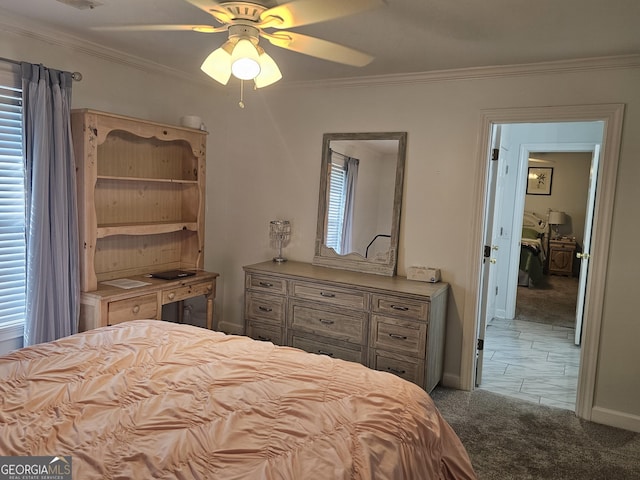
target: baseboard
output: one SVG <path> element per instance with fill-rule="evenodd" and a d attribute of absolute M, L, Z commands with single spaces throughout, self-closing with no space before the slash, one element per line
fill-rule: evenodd
<path fill-rule="evenodd" d="M 441 385 L 445 387 L 457 389 L 461 389 L 460 377 L 461 376 L 447 373 L 444 373 L 441 381 Z"/>
<path fill-rule="evenodd" d="M 217 326 L 217 330 L 228 334 L 239 335 L 244 335 L 244 326 L 233 323 L 221 321 Z"/>
<path fill-rule="evenodd" d="M 604 408 L 600 407 L 594 407 L 592 410 L 591 421 L 597 423 L 615 427 L 640 433 L 640 416 Z"/>

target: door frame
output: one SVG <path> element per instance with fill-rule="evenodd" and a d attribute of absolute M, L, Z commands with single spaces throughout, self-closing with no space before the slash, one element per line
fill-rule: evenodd
<path fill-rule="evenodd" d="M 487 156 L 492 126 L 499 123 L 543 123 L 604 121 L 604 130 L 593 224 L 591 270 L 587 285 L 584 312 L 585 324 L 576 402 L 576 415 L 587 420 L 592 419 L 598 355 L 608 260 L 608 255 L 621 140 L 624 104 L 602 104 L 543 107 L 531 107 L 485 110 L 481 111 L 480 126 L 476 156 L 473 219 L 471 227 L 471 247 L 469 251 L 469 272 L 465 297 L 460 377 L 460 387 L 466 390 L 474 390 L 477 329 L 481 300 L 479 289 L 482 253 L 483 227 L 486 191 Z"/>

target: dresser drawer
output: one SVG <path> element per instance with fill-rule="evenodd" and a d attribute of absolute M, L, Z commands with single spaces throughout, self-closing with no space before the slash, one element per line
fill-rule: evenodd
<path fill-rule="evenodd" d="M 140 319 L 155 319 L 158 315 L 158 306 L 156 293 L 128 299 L 110 302 L 108 305 L 108 325 L 114 325 L 122 322 Z"/>
<path fill-rule="evenodd" d="M 342 289 L 330 286 L 323 286 L 318 284 L 299 282 L 294 282 L 292 288 L 292 295 L 297 298 L 305 299 L 322 302 L 332 305 L 363 310 L 368 307 L 368 294 L 364 292 Z"/>
<path fill-rule="evenodd" d="M 278 345 L 284 345 L 282 331 L 282 329 L 274 326 L 253 321 L 249 321 L 247 324 L 247 330 L 246 334 L 253 339 L 263 341 L 268 341 Z"/>
<path fill-rule="evenodd" d="M 249 273 L 245 278 L 245 288 L 253 290 L 274 293 L 285 295 L 287 290 L 287 281 L 278 277 L 272 277 L 272 276 Z"/>
<path fill-rule="evenodd" d="M 330 309 L 327 307 L 316 307 L 312 304 L 295 301 L 291 301 L 288 318 L 288 327 L 292 329 L 313 333 L 357 344 L 366 345 L 366 313 L 357 311 L 347 311 L 335 309 Z"/>
<path fill-rule="evenodd" d="M 279 326 L 284 323 L 285 302 L 285 298 L 277 296 L 248 291 L 245 294 L 245 318 L 248 320 L 257 320 L 273 324 Z"/>
<path fill-rule="evenodd" d="M 388 352 L 382 352 L 373 348 L 370 360 L 370 368 L 381 371 L 392 373 L 406 380 L 416 384 L 424 388 L 424 361 L 419 360 L 392 354 Z"/>
<path fill-rule="evenodd" d="M 386 296 L 374 294 L 372 310 L 375 313 L 379 313 L 425 321 L 428 319 L 429 311 L 429 302 L 404 298 L 405 297 Z"/>
<path fill-rule="evenodd" d="M 373 315 L 371 322 L 370 346 L 376 348 L 395 351 L 402 354 L 413 356 L 423 359 L 425 357 L 427 330 L 427 323 L 389 317 L 378 315 Z"/>
<path fill-rule="evenodd" d="M 196 283 L 198 284 L 181 286 L 165 290 L 162 293 L 162 304 L 166 304 L 191 298 L 202 295 L 210 295 L 213 291 L 213 283 Z"/>
<path fill-rule="evenodd" d="M 361 348 L 348 348 L 344 346 L 335 345 L 330 343 L 320 341 L 293 334 L 290 339 L 289 343 L 292 347 L 301 349 L 311 353 L 326 355 L 331 357 L 348 361 L 366 364 L 366 357 Z"/>

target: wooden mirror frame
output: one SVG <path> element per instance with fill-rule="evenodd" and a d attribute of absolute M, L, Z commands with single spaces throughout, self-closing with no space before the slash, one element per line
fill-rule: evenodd
<path fill-rule="evenodd" d="M 317 232 L 315 242 L 315 254 L 312 264 L 316 265 L 346 270 L 390 276 L 396 275 L 401 211 L 403 192 L 407 136 L 407 132 L 381 132 L 379 133 L 328 133 L 323 135 L 322 157 L 319 196 L 317 224 Z M 333 249 L 328 247 L 324 244 L 328 203 L 328 185 L 331 157 L 330 143 L 339 140 L 398 140 L 398 146 L 395 177 L 395 185 L 391 226 L 389 254 L 385 262 L 371 261 L 357 253 L 350 253 L 341 256 Z"/>

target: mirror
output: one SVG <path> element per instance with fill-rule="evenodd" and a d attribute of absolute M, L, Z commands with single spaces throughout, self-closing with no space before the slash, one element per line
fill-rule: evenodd
<path fill-rule="evenodd" d="M 407 133 L 403 132 L 383 133 L 332 133 L 323 135 L 323 148 L 319 198 L 317 231 L 313 264 L 342 269 L 391 276 L 395 275 L 396 269 Z"/>

